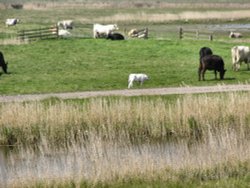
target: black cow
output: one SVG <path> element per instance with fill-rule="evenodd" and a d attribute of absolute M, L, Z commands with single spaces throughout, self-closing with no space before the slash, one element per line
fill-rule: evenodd
<path fill-rule="evenodd" d="M 5 74 L 6 73 L 7 75 L 7 64 L 9 63 L 5 62 L 4 57 L 2 52 L 0 50 L 0 65 L 2 68 Z"/>
<path fill-rule="evenodd" d="M 201 59 L 201 61 L 198 72 L 199 77 L 199 81 L 201 80 L 201 76 L 202 76 L 202 80 L 205 80 L 204 75 L 207 69 L 208 70 L 214 70 L 215 75 L 215 79 L 217 79 L 217 71 L 220 72 L 220 79 L 222 80 L 224 79 L 224 75 L 226 71 L 224 68 L 224 62 L 223 60 L 220 56 L 216 55 L 207 55 Z"/>
<path fill-rule="evenodd" d="M 213 53 L 211 49 L 207 47 L 202 47 L 199 52 L 200 58 L 200 62 L 201 64 L 201 59 L 204 57 L 208 55 L 212 55 Z"/>
<path fill-rule="evenodd" d="M 119 33 L 109 33 L 107 37 L 106 38 L 106 39 L 117 40 L 124 40 L 125 39 L 123 35 Z"/>

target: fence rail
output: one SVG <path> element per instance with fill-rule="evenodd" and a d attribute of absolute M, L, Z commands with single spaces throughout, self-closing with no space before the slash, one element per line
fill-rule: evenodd
<path fill-rule="evenodd" d="M 22 30 L 17 32 L 17 38 L 20 40 L 26 40 L 30 41 L 30 40 L 47 39 L 51 39 L 58 38 L 58 27 L 48 27 L 44 28 L 34 29 L 26 30 Z"/>
<path fill-rule="evenodd" d="M 196 30 L 185 30 L 181 27 L 179 30 L 179 38 L 181 39 L 186 38 L 191 39 L 195 39 L 200 40 L 198 39 L 207 40 L 213 41 L 213 35 L 212 33 Z"/>

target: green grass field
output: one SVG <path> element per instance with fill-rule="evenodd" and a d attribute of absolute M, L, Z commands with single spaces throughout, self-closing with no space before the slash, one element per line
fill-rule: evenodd
<path fill-rule="evenodd" d="M 56 92 L 81 91 L 93 90 L 127 89 L 127 78 L 130 73 L 142 72 L 150 75 L 150 80 L 143 85 L 143 88 L 164 87 L 187 85 L 208 85 L 242 83 L 249 82 L 249 73 L 245 64 L 243 64 L 239 72 L 233 72 L 231 68 L 231 61 L 230 48 L 236 44 L 225 42 L 193 41 L 191 40 L 157 40 L 153 39 L 145 40 L 137 40 L 115 41 L 88 39 L 64 39 L 58 40 L 39 41 L 30 44 L 18 45 L 7 45 L 1 46 L 1 50 L 4 54 L 6 59 L 9 63 L 9 70 L 10 74 L 2 74 L 0 78 L 0 94 L 7 94 L 41 93 Z M 197 73 L 199 62 L 199 49 L 204 46 L 208 46 L 212 48 L 214 53 L 223 57 L 227 71 L 225 77 L 225 81 L 214 80 L 214 73 L 209 71 L 206 74 L 207 81 L 199 82 Z M 134 88 L 140 88 L 136 84 Z"/>

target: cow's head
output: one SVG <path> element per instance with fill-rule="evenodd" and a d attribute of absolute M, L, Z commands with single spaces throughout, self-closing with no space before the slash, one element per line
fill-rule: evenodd
<path fill-rule="evenodd" d="M 116 24 L 113 25 L 113 30 L 119 30 L 118 25 Z"/>
<path fill-rule="evenodd" d="M 220 79 L 223 80 L 224 79 L 224 75 L 226 71 L 226 69 L 225 69 L 221 71 L 220 72 Z"/>

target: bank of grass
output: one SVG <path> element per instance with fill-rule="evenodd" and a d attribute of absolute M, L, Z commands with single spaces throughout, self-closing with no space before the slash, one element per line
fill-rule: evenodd
<path fill-rule="evenodd" d="M 230 49 L 236 43 L 183 40 L 184 41 L 172 39 L 158 40 L 153 39 L 145 40 L 135 40 L 115 41 L 87 39 L 62 39 L 58 40 L 39 41 L 28 44 L 18 45 L 7 45 L 1 46 L 1 50 L 4 54 L 6 59 L 9 63 L 9 69 L 10 74 L 2 74 L 0 78 L 0 94 L 48 93 L 53 92 L 65 92 L 95 90 L 123 89 L 127 88 L 127 80 L 130 73 L 142 72 L 147 74 L 151 77 L 142 87 L 144 88 L 165 87 L 187 85 L 205 85 L 228 84 L 242 83 L 249 82 L 249 76 L 244 63 L 239 72 L 233 72 L 231 68 L 231 60 Z M 204 46 L 211 47 L 215 54 L 222 56 L 225 62 L 225 67 L 227 70 L 224 81 L 214 80 L 214 76 L 213 72 L 207 71 L 206 76 L 207 81 L 203 82 L 198 82 L 199 49 Z M 136 83 L 134 88 L 140 88 Z"/>
<path fill-rule="evenodd" d="M 222 178 L 218 180 L 201 180 L 196 177 L 194 177 L 188 180 L 184 180 L 180 177 L 173 180 L 161 180 L 160 178 L 157 180 L 149 180 L 133 178 L 124 181 L 120 180 L 112 182 L 106 183 L 91 183 L 87 181 L 61 180 L 60 181 L 44 182 L 43 181 L 35 183 L 29 183 L 25 185 L 28 187 L 49 187 L 74 188 L 78 187 L 82 188 L 86 188 L 90 187 L 95 188 L 128 188 L 126 187 L 133 188 L 146 188 L 150 187 L 165 188 L 165 187 L 172 188 L 191 188 L 195 187 L 206 188 L 226 188 L 230 187 L 245 188 L 249 187 L 250 179 L 250 175 L 237 176 L 235 173 L 236 177 Z M 181 176 L 181 172 L 179 175 Z"/>

